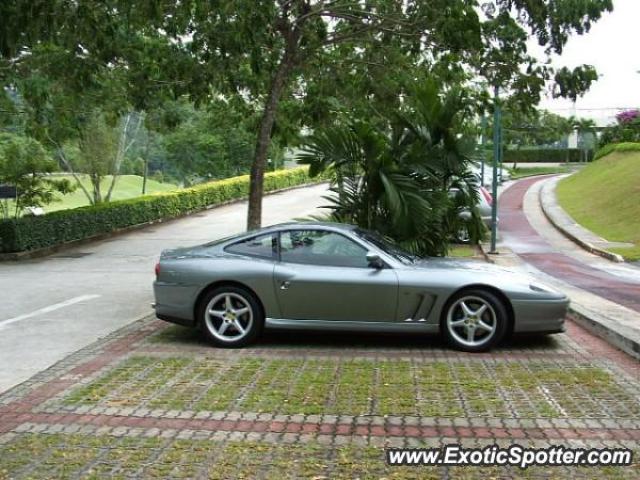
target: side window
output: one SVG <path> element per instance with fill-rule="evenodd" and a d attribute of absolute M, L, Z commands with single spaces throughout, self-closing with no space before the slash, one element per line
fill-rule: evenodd
<path fill-rule="evenodd" d="M 293 230 L 282 232 L 280 239 L 281 261 L 285 262 L 315 265 L 353 267 L 366 268 L 368 265 L 366 259 L 367 250 L 355 242 L 340 234 L 328 231 L 318 230 Z"/>
<path fill-rule="evenodd" d="M 275 257 L 275 243 L 273 234 L 270 233 L 246 239 L 228 246 L 223 249 L 227 252 L 237 254 L 270 259 Z"/>

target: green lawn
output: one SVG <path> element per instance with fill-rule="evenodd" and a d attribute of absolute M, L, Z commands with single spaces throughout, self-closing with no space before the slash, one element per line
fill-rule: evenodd
<path fill-rule="evenodd" d="M 465 245 L 455 244 L 450 247 L 448 254 L 449 257 L 457 257 L 468 258 L 476 256 L 477 250 L 475 246 L 469 245 Z"/>
<path fill-rule="evenodd" d="M 628 242 L 633 243 L 635 247 L 610 249 L 631 261 L 640 260 L 640 152 L 615 152 L 592 163 L 577 173 L 561 181 L 558 186 L 557 193 L 561 206 L 581 225 L 610 241 Z"/>
<path fill-rule="evenodd" d="M 568 167 L 564 166 L 553 167 L 544 166 L 540 167 L 532 167 L 509 169 L 512 179 L 516 179 L 530 176 L 547 174 L 566 173 L 570 171 Z"/>
<path fill-rule="evenodd" d="M 141 196 L 143 177 L 134 175 L 122 175 L 118 177 L 111 200 L 122 200 Z M 89 202 L 82 189 L 78 188 L 74 192 L 67 195 L 58 195 L 59 200 L 43 207 L 46 212 L 68 209 L 89 205 Z M 148 179 L 147 181 L 146 194 L 151 193 L 169 191 L 177 189 L 176 185 L 168 183 L 162 183 Z M 103 196 L 107 193 L 109 188 L 112 176 L 109 176 L 104 178 L 101 184 L 101 189 Z M 82 174 L 80 177 L 83 184 L 91 194 L 92 188 L 88 176 Z M 72 176 L 68 175 L 55 178 L 68 178 L 75 186 L 75 181 Z"/>

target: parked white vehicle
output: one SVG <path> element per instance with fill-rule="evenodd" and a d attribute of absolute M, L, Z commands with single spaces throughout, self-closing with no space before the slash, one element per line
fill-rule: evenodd
<path fill-rule="evenodd" d="M 493 197 L 487 188 L 480 186 L 479 189 L 479 193 L 480 193 L 477 206 L 482 220 L 486 227 L 491 229 L 492 209 Z M 465 225 L 458 230 L 456 237 L 457 240 L 462 243 L 468 243 L 470 240 L 470 233 Z M 470 219 L 471 213 L 468 211 L 463 211 L 460 215 L 463 220 Z M 457 189 L 451 189 L 451 194 L 455 195 Z"/>
<path fill-rule="evenodd" d="M 480 165 L 473 165 L 469 167 L 469 170 L 476 175 L 480 183 L 484 187 L 491 188 L 493 180 L 493 169 L 491 165 L 485 163 L 484 174 L 482 177 L 482 169 Z M 502 171 L 498 170 L 498 180 L 499 184 L 505 181 L 507 181 L 511 179 L 508 169 L 502 167 Z"/>

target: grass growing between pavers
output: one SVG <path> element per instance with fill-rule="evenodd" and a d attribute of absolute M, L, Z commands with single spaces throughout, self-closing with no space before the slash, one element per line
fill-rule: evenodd
<path fill-rule="evenodd" d="M 351 445 L 327 446 L 314 442 L 302 444 L 275 444 L 266 442 L 189 440 L 135 437 L 93 436 L 77 434 L 19 434 L 8 443 L 0 446 L 0 479 L 24 479 L 83 478 L 90 479 L 175 478 L 234 479 L 274 478 L 289 479 L 355 479 L 430 479 L 451 478 L 462 479 L 485 478 L 595 478 L 603 479 L 638 478 L 639 472 L 633 467 L 583 467 L 579 468 L 549 467 L 534 467 L 524 470 L 513 467 L 452 467 L 448 468 L 432 466 L 406 467 L 391 467 L 386 465 L 383 448 Z"/>
<path fill-rule="evenodd" d="M 578 418 L 637 418 L 640 414 L 640 404 L 636 385 L 616 378 L 605 369 L 588 365 L 540 361 L 530 362 L 451 361 L 413 362 L 405 360 L 305 359 L 242 358 L 236 361 L 199 357 L 169 357 L 137 356 L 125 360 L 93 381 L 70 392 L 61 402 L 69 409 L 85 405 L 111 407 L 142 407 L 167 410 L 264 412 L 282 414 L 416 415 L 435 417 L 502 417 L 533 418 L 563 417 Z"/>

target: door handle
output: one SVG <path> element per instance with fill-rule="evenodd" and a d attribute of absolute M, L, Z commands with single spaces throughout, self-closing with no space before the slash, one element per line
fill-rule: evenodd
<path fill-rule="evenodd" d="M 282 283 L 281 281 L 280 288 L 282 290 L 287 290 L 290 286 L 290 282 L 288 281 L 283 281 Z"/>

